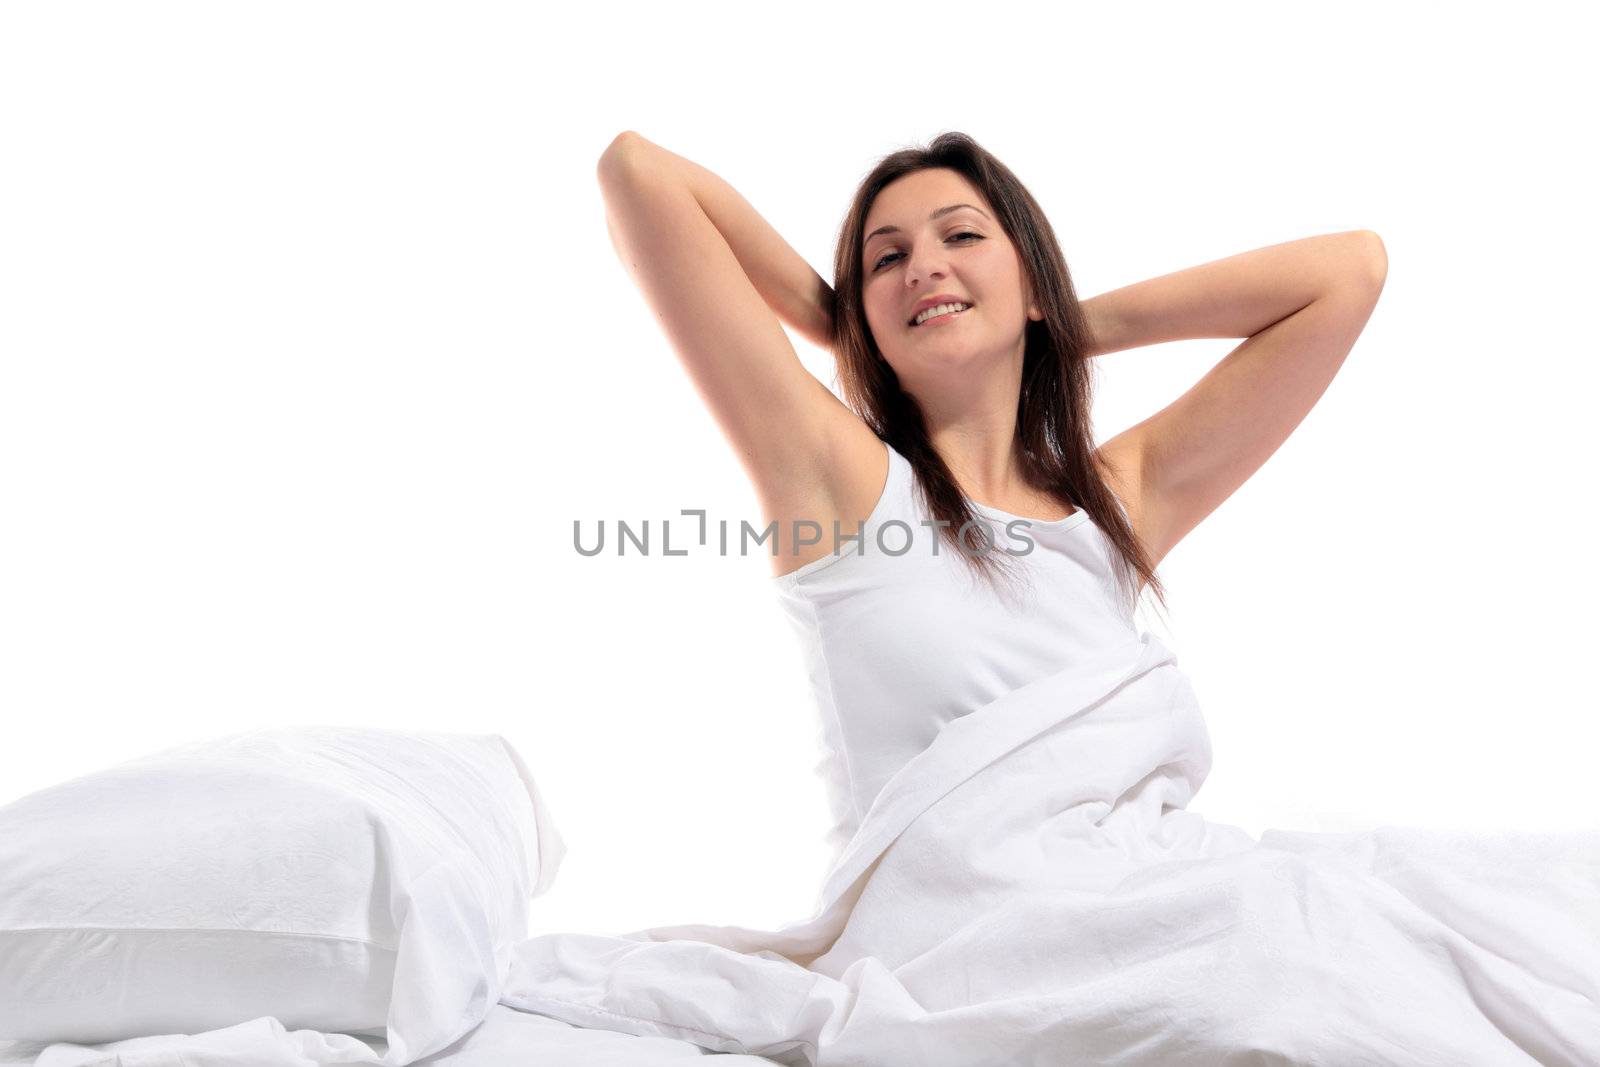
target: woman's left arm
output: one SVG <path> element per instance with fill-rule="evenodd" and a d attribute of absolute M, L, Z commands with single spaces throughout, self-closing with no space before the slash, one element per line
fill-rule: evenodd
<path fill-rule="evenodd" d="M 1256 249 L 1107 292 L 1082 302 L 1094 339 L 1089 355 L 1095 356 L 1184 339 L 1251 337 L 1303 308 L 1326 291 L 1358 282 L 1382 286 L 1388 265 L 1383 242 L 1373 230 L 1357 230 L 1315 236 Z"/>
<path fill-rule="evenodd" d="M 1383 288 L 1388 263 L 1383 243 L 1374 231 L 1358 230 L 1317 236 L 1257 249 L 1108 292 L 1084 302 L 1096 355 L 1187 338 L 1246 338 L 1176 401 L 1101 445 L 1100 451 L 1122 474 L 1139 515 L 1140 534 L 1156 562 L 1228 497 L 1279 448 L 1325 391 L 1364 328 Z"/>

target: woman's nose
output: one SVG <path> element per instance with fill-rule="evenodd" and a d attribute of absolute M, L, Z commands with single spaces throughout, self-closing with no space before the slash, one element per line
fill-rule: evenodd
<path fill-rule="evenodd" d="M 943 279 L 946 275 L 946 262 L 939 251 L 913 252 L 909 257 L 905 276 L 907 288 L 914 288 L 920 283 L 924 289 L 935 279 Z"/>

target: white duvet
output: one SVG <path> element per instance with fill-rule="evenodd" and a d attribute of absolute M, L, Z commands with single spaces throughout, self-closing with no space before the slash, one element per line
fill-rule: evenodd
<path fill-rule="evenodd" d="M 775 932 L 715 926 L 660 927 L 619 937 L 547 933 L 517 945 L 501 1004 L 587 1027 L 681 1039 L 711 1050 L 758 1054 L 789 1064 L 941 1067 L 1280 1064 L 1489 1067 L 1600 1064 L 1600 833 L 1468 835 L 1394 828 L 1348 833 L 1265 832 L 1260 840 L 1185 809 L 1210 770 L 1210 741 L 1191 689 L 1169 649 L 1148 633 L 1120 652 L 1033 683 L 951 723 L 884 788 L 828 878 L 813 917 Z"/>
<path fill-rule="evenodd" d="M 1392 828 L 1341 834 L 1268 831 L 1260 838 L 1185 810 L 1210 768 L 1210 741 L 1192 692 L 1169 649 L 1148 633 L 1106 658 L 1036 682 L 951 723 L 885 787 L 825 882 L 813 917 L 773 932 L 717 925 L 656 928 L 619 937 L 546 933 L 515 945 L 502 999 L 486 1021 L 455 1045 L 419 1062 L 422 1067 L 636 1067 L 717 1052 L 740 1054 L 716 1062 L 885 1067 L 1292 1065 L 1426 1067 L 1600 1067 L 1600 834 L 1453 834 Z M 201 1035 L 154 1037 L 96 1046 L 0 1047 L 0 1063 L 41 1067 L 263 1067 L 377 1063 L 384 1049 L 345 1035 L 292 1031 L 266 1018 Z"/>
<path fill-rule="evenodd" d="M 161 1035 L 90 1045 L 63 1043 L 47 1045 L 0 1042 L 0 1067 L 306 1067 L 310 1064 L 370 1067 L 379 1063 L 388 1049 L 384 1040 L 302 1029 L 288 1030 L 274 1018 L 262 1017 L 236 1025 L 195 1035 Z M 413 1062 L 419 1067 L 667 1067 L 712 1054 L 692 1043 L 663 1038 L 639 1037 L 606 1030 L 579 1028 L 542 1016 L 496 1005 L 482 1022 L 462 1038 L 438 1052 Z M 772 1061 L 752 1056 L 718 1055 L 714 1067 L 770 1067 Z"/>

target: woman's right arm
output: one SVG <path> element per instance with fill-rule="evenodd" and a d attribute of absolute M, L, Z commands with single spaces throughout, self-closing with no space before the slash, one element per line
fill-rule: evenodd
<path fill-rule="evenodd" d="M 830 345 L 832 290 L 743 197 L 717 175 L 628 131 L 616 137 L 596 167 L 612 243 L 759 495 L 769 521 L 794 517 L 827 523 L 842 496 L 853 506 L 864 440 L 883 450 L 862 421 L 802 364 L 781 321 L 819 345 Z"/>
<path fill-rule="evenodd" d="M 598 170 L 603 186 L 609 173 L 630 169 L 660 177 L 670 176 L 687 188 L 726 242 L 755 289 L 780 320 L 818 348 L 832 349 L 833 289 L 787 241 L 724 179 L 702 166 L 653 143 L 634 131 L 623 131 L 603 153 Z M 608 212 L 613 244 L 618 240 Z"/>

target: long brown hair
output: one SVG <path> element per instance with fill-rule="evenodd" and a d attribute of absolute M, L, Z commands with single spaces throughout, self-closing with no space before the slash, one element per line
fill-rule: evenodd
<path fill-rule="evenodd" d="M 1023 475 L 1031 486 L 1084 510 L 1117 550 L 1116 574 L 1131 611 L 1139 599 L 1139 582 L 1146 582 L 1165 609 L 1164 588 L 1104 476 L 1105 459 L 1096 452 L 1092 432 L 1089 328 L 1051 224 L 1031 194 L 1008 168 L 965 133 L 942 132 L 925 147 L 901 149 L 883 158 L 859 184 L 836 243 L 832 340 L 844 399 L 877 435 L 909 460 L 933 519 L 946 521 L 939 534 L 981 575 L 994 581 L 1005 568 L 997 564 L 1002 555 L 972 536 L 982 519 L 970 509 L 952 474 L 931 443 L 919 404 L 900 387 L 897 374 L 882 356 L 871 334 L 861 299 L 863 233 L 868 213 L 879 192 L 898 178 L 927 168 L 948 168 L 961 174 L 985 196 L 1021 257 L 1043 319 L 1027 322 L 1017 421 Z"/>

